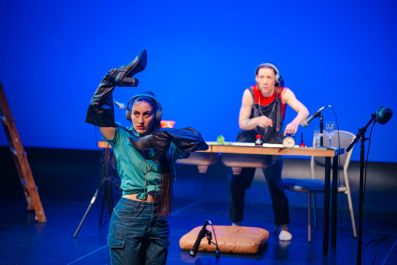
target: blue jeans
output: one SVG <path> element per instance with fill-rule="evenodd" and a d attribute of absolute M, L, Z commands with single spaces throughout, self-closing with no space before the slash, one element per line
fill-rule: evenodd
<path fill-rule="evenodd" d="M 169 227 L 167 217 L 162 217 L 157 214 L 158 203 L 139 202 L 122 197 L 114 208 L 109 225 L 109 233 L 107 239 L 111 260 L 111 264 L 116 265 L 136 265 L 140 264 L 153 265 L 161 265 L 166 264 L 169 244 Z"/>

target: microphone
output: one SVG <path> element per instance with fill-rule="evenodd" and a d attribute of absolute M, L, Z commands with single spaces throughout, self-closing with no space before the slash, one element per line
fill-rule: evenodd
<path fill-rule="evenodd" d="M 121 103 L 117 101 L 114 101 L 114 105 L 116 105 L 119 109 L 123 110 L 127 108 L 126 107 L 125 104 Z"/>
<path fill-rule="evenodd" d="M 349 152 L 358 141 L 362 135 L 365 135 L 365 133 L 369 125 L 374 121 L 380 124 L 385 124 L 391 119 L 393 112 L 391 108 L 383 106 L 381 106 L 376 112 L 371 115 L 371 119 L 370 120 L 363 128 L 359 129 L 358 133 L 356 134 L 355 138 L 351 144 L 346 148 L 346 152 Z"/>
<path fill-rule="evenodd" d="M 391 108 L 383 106 L 381 106 L 376 112 L 376 113 L 372 115 L 375 115 L 375 121 L 379 123 L 380 124 L 385 124 L 391 119 L 393 112 Z"/>
<path fill-rule="evenodd" d="M 303 127 L 307 127 L 312 120 L 320 115 L 321 112 L 326 108 L 330 108 L 333 106 L 329 105 L 325 105 L 325 106 L 320 107 L 314 114 L 310 116 L 301 123 L 301 124 Z"/>
<path fill-rule="evenodd" d="M 203 238 L 205 237 L 208 231 L 207 232 L 206 226 L 211 223 L 210 222 L 209 220 L 206 220 L 203 225 L 200 231 L 192 248 L 189 253 L 190 255 L 190 256 L 194 257 L 197 253 L 202 239 Z"/>

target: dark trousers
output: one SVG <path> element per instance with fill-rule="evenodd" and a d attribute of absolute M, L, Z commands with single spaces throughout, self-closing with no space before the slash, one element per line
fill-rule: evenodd
<path fill-rule="evenodd" d="M 289 216 L 289 208 L 288 199 L 284 191 L 283 184 L 281 176 L 283 163 L 282 159 L 279 157 L 277 158 L 272 158 L 276 161 L 271 165 L 263 170 L 267 183 L 271 197 L 273 210 L 275 218 L 275 224 L 280 225 L 289 224 L 290 221 Z M 231 175 L 231 211 L 230 213 L 232 222 L 239 222 L 243 220 L 244 216 L 245 194 L 246 190 L 251 186 L 254 176 L 255 168 L 243 168 L 240 175 Z"/>

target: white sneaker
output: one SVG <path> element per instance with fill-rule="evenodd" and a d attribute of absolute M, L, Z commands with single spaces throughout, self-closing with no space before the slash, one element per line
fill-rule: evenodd
<path fill-rule="evenodd" d="M 285 230 L 281 230 L 280 234 L 279 235 L 279 240 L 282 241 L 290 241 L 292 239 L 292 235 L 289 231 Z"/>
<path fill-rule="evenodd" d="M 240 222 L 232 222 L 232 226 L 240 226 Z"/>

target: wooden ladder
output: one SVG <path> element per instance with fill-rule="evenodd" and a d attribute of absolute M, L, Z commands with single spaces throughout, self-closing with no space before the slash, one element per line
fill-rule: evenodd
<path fill-rule="evenodd" d="M 38 192 L 37 187 L 35 183 L 27 156 L 21 141 L 11 112 L 8 104 L 6 98 L 3 86 L 0 81 L 0 117 L 4 126 L 10 147 L 11 152 L 13 156 L 17 169 L 18 174 L 22 185 L 27 202 L 27 210 L 35 210 L 35 219 L 39 222 L 43 223 L 46 222 L 46 218 Z"/>

